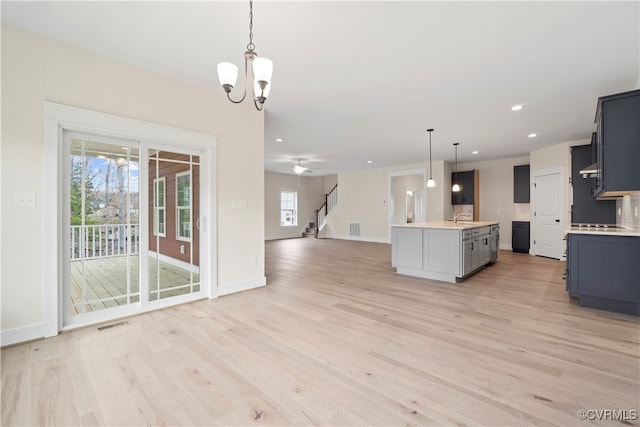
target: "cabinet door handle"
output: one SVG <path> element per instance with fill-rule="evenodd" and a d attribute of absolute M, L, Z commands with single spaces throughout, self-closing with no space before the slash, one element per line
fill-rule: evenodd
<path fill-rule="evenodd" d="M 555 219 L 555 222 L 559 223 L 560 221 L 560 219 Z"/>

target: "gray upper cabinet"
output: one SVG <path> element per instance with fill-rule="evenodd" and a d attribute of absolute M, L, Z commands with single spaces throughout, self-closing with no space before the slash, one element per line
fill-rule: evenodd
<path fill-rule="evenodd" d="M 520 165 L 518 166 L 514 166 L 514 203 L 530 203 L 530 165 Z"/>
<path fill-rule="evenodd" d="M 461 188 L 461 192 L 451 192 L 452 201 L 452 205 L 475 204 L 475 195 L 477 184 L 476 176 L 477 178 L 476 170 L 470 170 L 472 171 L 452 172 L 452 183 L 458 183 Z"/>
<path fill-rule="evenodd" d="M 573 198 L 573 202 L 571 206 L 571 223 L 589 223 L 612 224 L 616 224 L 616 200 L 598 200 L 593 197 L 592 185 L 595 180 L 582 178 L 580 171 L 593 163 L 592 152 L 592 146 L 588 145 L 571 147 L 571 161 Z"/>
<path fill-rule="evenodd" d="M 599 98 L 596 115 L 597 132 L 596 138 L 596 151 L 598 170 L 596 181 L 596 197 L 622 196 L 632 191 L 640 191 L 640 90 L 631 91 Z"/>

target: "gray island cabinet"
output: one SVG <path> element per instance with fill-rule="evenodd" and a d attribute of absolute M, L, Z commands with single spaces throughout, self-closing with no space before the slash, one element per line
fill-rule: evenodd
<path fill-rule="evenodd" d="M 393 225 L 391 230 L 392 256 L 392 265 L 399 274 L 431 279 L 455 283 L 474 273 L 486 265 L 497 260 L 499 240 L 499 223 L 490 221 L 466 221 L 462 222 L 444 221 L 433 222 Z"/>

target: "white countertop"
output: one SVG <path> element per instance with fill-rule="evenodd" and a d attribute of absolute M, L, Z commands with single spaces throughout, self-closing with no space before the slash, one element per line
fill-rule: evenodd
<path fill-rule="evenodd" d="M 459 230 L 475 228 L 499 224 L 499 221 L 460 221 L 456 222 L 452 221 L 433 221 L 431 222 L 414 223 L 400 224 L 393 224 L 392 227 L 420 228 L 429 228 L 452 229 L 461 229 Z"/>
<path fill-rule="evenodd" d="M 583 227 L 572 227 L 565 230 L 566 233 L 581 234 L 603 235 L 622 236 L 629 236 L 640 237 L 640 229 L 623 228 L 619 227 L 613 228 L 605 228 Z"/>

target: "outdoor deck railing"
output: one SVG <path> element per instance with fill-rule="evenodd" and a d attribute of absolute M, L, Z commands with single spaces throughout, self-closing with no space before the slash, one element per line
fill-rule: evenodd
<path fill-rule="evenodd" d="M 102 225 L 87 225 L 83 226 L 79 225 L 71 226 L 70 235 L 70 260 L 102 258 L 107 257 L 122 256 L 127 254 L 136 255 L 139 253 L 139 224 L 104 224 Z M 122 240 L 119 236 L 123 236 Z"/>

